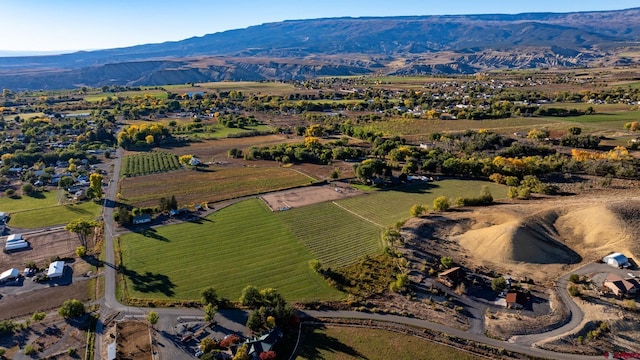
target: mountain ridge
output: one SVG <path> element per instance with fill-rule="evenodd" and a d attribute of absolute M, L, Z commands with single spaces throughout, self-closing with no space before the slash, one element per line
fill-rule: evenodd
<path fill-rule="evenodd" d="M 543 13 L 327 18 L 273 22 L 176 41 L 119 48 L 54 55 L 0 58 L 0 87 L 23 89 L 54 88 L 74 86 L 135 85 L 152 85 L 161 80 L 184 83 L 191 79 L 202 81 L 237 80 L 277 80 L 300 79 L 312 76 L 367 74 L 470 73 L 495 69 L 586 66 L 597 64 L 635 63 L 638 59 L 620 55 L 632 53 L 640 48 L 640 7 L 622 10 L 563 13 Z M 405 59 L 410 63 L 404 68 L 398 69 L 387 65 Z M 136 76 L 123 67 L 145 70 Z M 368 58 L 365 63 L 354 65 L 354 59 Z M 250 59 L 267 59 L 258 65 Z M 316 64 L 300 62 L 314 59 Z M 444 53 L 450 53 L 449 60 L 445 61 Z M 149 75 L 145 71 L 158 72 Z"/>

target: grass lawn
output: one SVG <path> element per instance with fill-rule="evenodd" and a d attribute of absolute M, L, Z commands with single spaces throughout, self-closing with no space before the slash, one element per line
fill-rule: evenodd
<path fill-rule="evenodd" d="M 201 290 L 212 285 L 221 296 L 237 302 L 243 288 L 250 284 L 262 288 L 271 287 L 276 289 L 288 300 L 343 299 L 343 294 L 329 287 L 322 277 L 312 271 L 307 263 L 315 257 L 288 229 L 278 217 L 260 200 L 255 199 L 238 203 L 223 209 L 196 223 L 186 223 L 150 230 L 145 234 L 133 233 L 122 236 L 120 241 L 126 274 L 128 297 L 142 299 L 186 299 L 199 300 Z"/>
<path fill-rule="evenodd" d="M 22 196 L 19 198 L 10 198 L 4 195 L 0 197 L 0 211 L 10 213 L 41 208 L 54 206 L 59 204 L 59 199 L 61 198 L 63 190 L 55 190 L 53 191 L 47 191 L 38 193 L 34 196 Z"/>
<path fill-rule="evenodd" d="M 324 267 L 338 268 L 350 264 L 366 255 L 374 255 L 380 253 L 382 249 L 381 233 L 383 229 L 350 213 L 331 202 L 317 204 L 293 209 L 288 211 L 276 213 L 289 228 L 292 233 L 305 244 Z"/>
<path fill-rule="evenodd" d="M 412 185 L 386 190 L 373 191 L 367 194 L 337 201 L 339 205 L 373 222 L 386 227 L 393 226 L 396 222 L 405 220 L 410 217 L 410 208 L 415 204 L 426 204 L 431 210 L 434 198 L 445 195 L 454 201 L 456 197 L 478 197 L 483 186 L 487 185 L 495 199 L 505 198 L 507 193 L 507 187 L 491 182 L 467 180 L 449 179 L 432 182 Z"/>
<path fill-rule="evenodd" d="M 303 185 L 310 183 L 310 178 L 290 169 L 277 167 L 208 167 L 205 171 L 185 170 L 121 179 L 119 192 L 122 194 L 120 200 L 136 206 L 156 206 L 161 197 L 169 198 L 174 194 L 180 205 L 197 203 L 218 201 Z M 161 188 L 157 184 L 162 184 Z"/>
<path fill-rule="evenodd" d="M 480 359 L 472 354 L 458 350 L 454 348 L 411 336 L 386 330 L 332 326 L 321 328 L 306 329 L 301 341 L 301 346 L 295 359 L 305 360 L 380 359 L 412 360 L 417 359 L 461 360 Z"/>
<path fill-rule="evenodd" d="M 91 201 L 88 201 L 78 204 L 58 205 L 50 207 L 40 208 L 16 212 L 12 213 L 9 223 L 10 227 L 22 228 L 26 229 L 43 227 L 55 225 L 65 225 L 72 220 L 79 218 L 96 219 L 100 214 L 102 210 L 102 206 Z"/>

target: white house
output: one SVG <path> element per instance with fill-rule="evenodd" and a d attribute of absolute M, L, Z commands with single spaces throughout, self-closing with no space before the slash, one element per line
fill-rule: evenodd
<path fill-rule="evenodd" d="M 603 262 L 606 264 L 616 267 L 620 268 L 625 267 L 629 267 L 630 265 L 627 257 L 621 253 L 613 253 L 609 255 L 608 255 L 603 258 Z"/>
<path fill-rule="evenodd" d="M 4 282 L 18 277 L 20 273 L 19 269 L 15 268 L 11 268 L 11 269 L 5 271 L 0 274 L 0 282 Z"/>
<path fill-rule="evenodd" d="M 50 264 L 48 269 L 47 276 L 50 278 L 55 278 L 62 277 L 62 276 L 64 272 L 65 262 L 63 261 L 55 261 L 51 263 Z"/>

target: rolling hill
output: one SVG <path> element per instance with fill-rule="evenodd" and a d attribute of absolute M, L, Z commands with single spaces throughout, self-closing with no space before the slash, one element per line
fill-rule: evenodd
<path fill-rule="evenodd" d="M 640 8 L 615 11 L 562 13 L 543 13 L 442 16 L 333 18 L 285 21 L 254 26 L 171 42 L 51 56 L 0 57 L 0 87 L 18 89 L 63 88 L 79 86 L 128 85 L 152 85 L 201 81 L 237 80 L 296 79 L 319 76 L 369 74 L 473 73 L 489 69 L 586 66 L 598 63 L 611 64 L 634 62 L 619 55 L 640 46 Z"/>

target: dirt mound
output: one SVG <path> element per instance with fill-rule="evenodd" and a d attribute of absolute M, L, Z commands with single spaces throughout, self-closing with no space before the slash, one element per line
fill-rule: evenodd
<path fill-rule="evenodd" d="M 598 258 L 613 252 L 622 252 L 630 256 L 634 253 L 635 248 L 628 224 L 621 215 L 620 211 L 613 211 L 614 208 L 621 209 L 621 204 L 616 204 L 613 208 L 611 204 L 598 204 L 594 205 L 582 204 L 582 206 L 572 208 L 557 219 L 556 226 L 559 230 L 560 235 L 568 246 L 578 249 L 582 255 L 591 258 Z"/>
<path fill-rule="evenodd" d="M 502 223 L 478 229 L 472 229 L 457 237 L 459 243 L 473 254 L 485 260 L 499 263 L 508 262 L 525 262 L 539 264 L 548 264 L 575 263 L 581 261 L 581 257 L 575 252 L 564 244 L 555 239 L 555 232 L 552 226 L 541 219 L 535 219 L 512 220 Z"/>
<path fill-rule="evenodd" d="M 479 259 L 496 263 L 511 262 L 520 262 L 536 264 L 573 264 L 583 260 L 592 261 L 612 252 L 622 252 L 631 257 L 639 251 L 640 247 L 634 240 L 640 233 L 639 227 L 640 201 L 630 200 L 610 202 L 587 198 L 563 203 L 557 201 L 532 204 L 479 209 L 470 215 L 473 223 L 466 232 L 459 232 L 450 234 L 464 248 Z"/>

